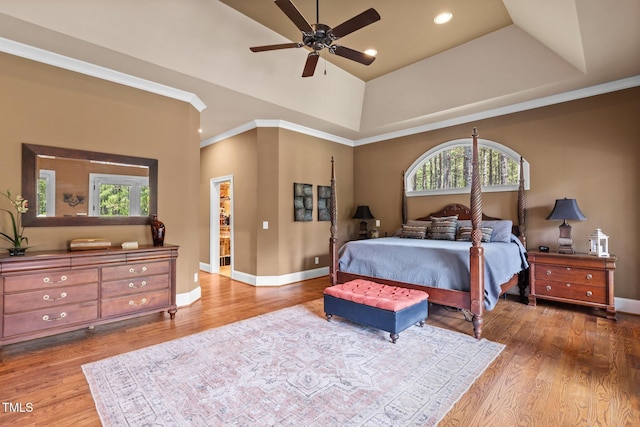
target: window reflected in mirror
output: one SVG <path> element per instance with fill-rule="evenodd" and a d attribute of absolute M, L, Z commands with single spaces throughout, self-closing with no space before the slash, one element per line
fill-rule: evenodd
<path fill-rule="evenodd" d="M 38 208 L 25 213 L 25 226 L 78 225 L 149 224 L 150 215 L 157 212 L 157 160 L 143 158 L 27 144 L 23 144 L 23 196 Z"/>

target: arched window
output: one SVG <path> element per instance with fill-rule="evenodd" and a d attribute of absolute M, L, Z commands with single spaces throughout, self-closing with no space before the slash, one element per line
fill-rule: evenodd
<path fill-rule="evenodd" d="M 437 194 L 457 194 L 469 192 L 471 183 L 472 138 L 449 141 L 439 145 L 425 153 L 414 162 L 405 175 L 407 196 L 417 196 Z M 480 170 L 480 178 L 483 192 L 504 191 L 516 191 L 519 185 L 520 173 L 520 155 L 511 149 L 493 141 L 478 139 L 478 162 Z M 524 169 L 525 189 L 528 189 L 529 166 L 528 162 L 524 161 Z"/>

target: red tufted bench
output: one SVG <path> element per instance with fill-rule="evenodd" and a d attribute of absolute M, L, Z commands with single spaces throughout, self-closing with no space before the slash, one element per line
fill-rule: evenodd
<path fill-rule="evenodd" d="M 357 279 L 345 283 L 329 287 L 324 290 L 324 310 L 327 318 L 330 322 L 332 316 L 336 315 L 355 322 L 389 332 L 393 344 L 398 338 L 400 332 L 417 323 L 423 326 L 428 314 L 428 294 L 423 291 L 385 285 L 362 279 Z"/>

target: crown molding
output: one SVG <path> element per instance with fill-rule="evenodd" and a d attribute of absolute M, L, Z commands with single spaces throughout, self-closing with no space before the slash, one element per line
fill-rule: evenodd
<path fill-rule="evenodd" d="M 481 112 L 445 120 L 425 125 L 409 128 L 403 130 L 382 134 L 375 136 L 354 141 L 354 146 L 358 146 L 388 140 L 467 123 L 510 114 L 534 109 L 553 105 L 635 87 L 640 86 L 640 75 L 592 86 L 532 100 L 492 109 Z"/>
<path fill-rule="evenodd" d="M 0 37 L 0 51 L 16 56 L 97 78 L 138 89 L 170 98 L 189 103 L 201 113 L 207 106 L 195 94 L 137 77 L 62 55 L 4 38 Z"/>
<path fill-rule="evenodd" d="M 356 140 L 352 140 L 293 123 L 281 120 L 255 120 L 202 141 L 201 148 L 215 143 L 255 128 L 262 127 L 278 127 L 354 147 L 417 134 L 481 120 L 553 105 L 630 88 L 640 86 L 640 75 L 592 86 L 545 97 L 493 109 L 419 126 Z"/>
<path fill-rule="evenodd" d="M 226 132 L 216 135 L 201 142 L 200 147 L 203 148 L 234 136 L 256 128 L 277 128 L 290 130 L 298 133 L 307 135 L 353 147 L 354 143 L 352 140 L 304 126 L 282 120 L 272 120 L 258 119 L 232 129 Z"/>

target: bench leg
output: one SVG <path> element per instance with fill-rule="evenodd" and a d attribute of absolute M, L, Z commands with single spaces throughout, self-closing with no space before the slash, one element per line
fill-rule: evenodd
<path fill-rule="evenodd" d="M 391 333 L 390 336 L 392 343 L 394 343 L 394 345 L 399 337 L 399 334 L 395 333 L 397 334 Z"/>
<path fill-rule="evenodd" d="M 333 315 L 331 314 L 326 313 L 326 315 L 327 321 L 331 321 L 331 319 Z"/>

